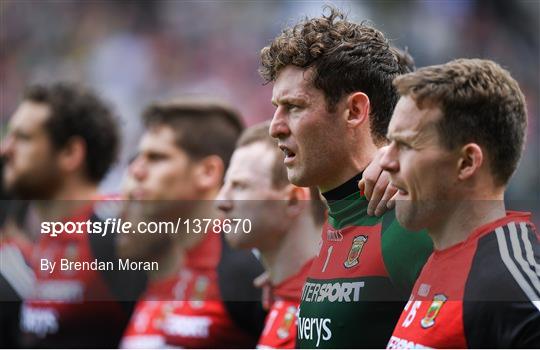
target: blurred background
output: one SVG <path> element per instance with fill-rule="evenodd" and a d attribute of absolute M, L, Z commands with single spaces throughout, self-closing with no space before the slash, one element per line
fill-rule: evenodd
<path fill-rule="evenodd" d="M 0 0 L 0 138 L 5 134 L 7 122 L 17 105 L 23 88 L 30 83 L 64 80 L 76 81 L 93 87 L 113 105 L 122 126 L 123 146 L 121 159 L 102 185 L 103 192 L 117 192 L 121 176 L 129 158 L 134 154 L 141 129 L 139 117 L 142 108 L 149 102 L 182 94 L 205 94 L 228 100 L 241 112 L 247 125 L 270 118 L 274 109 L 270 102 L 271 85 L 264 86 L 257 72 L 260 51 L 282 28 L 304 16 L 319 16 L 324 2 L 290 1 L 121 1 L 89 0 L 80 1 L 14 0 Z M 415 59 L 417 67 L 442 63 L 457 57 L 477 57 L 493 59 L 509 70 L 518 81 L 527 98 L 529 117 L 529 132 L 526 152 L 517 173 L 512 180 L 507 197 L 525 208 L 538 205 L 540 197 L 540 131 L 539 122 L 540 78 L 540 2 L 536 0 L 434 1 L 336 1 L 332 3 L 349 12 L 350 19 L 369 22 L 385 33 L 395 46 L 408 49 Z"/>

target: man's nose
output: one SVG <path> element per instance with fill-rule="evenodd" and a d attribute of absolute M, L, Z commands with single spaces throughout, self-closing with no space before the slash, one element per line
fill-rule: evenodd
<path fill-rule="evenodd" d="M 147 175 L 147 170 L 143 160 L 139 158 L 136 158 L 129 166 L 129 172 L 132 177 L 138 181 L 142 181 Z"/>
<path fill-rule="evenodd" d="M 228 186 L 226 183 L 222 188 L 218 194 L 216 198 L 216 203 L 215 205 L 218 210 L 222 212 L 226 213 L 232 210 L 233 206 L 233 203 L 228 193 Z"/>
<path fill-rule="evenodd" d="M 12 136 L 9 135 L 1 142 L 0 147 L 0 156 L 4 158 L 6 158 L 10 156 L 13 152 L 14 144 L 14 140 Z"/>
<path fill-rule="evenodd" d="M 290 130 L 287 121 L 286 117 L 282 113 L 281 107 L 278 107 L 275 112 L 271 122 L 269 131 L 271 137 L 280 139 L 285 137 L 290 134 Z"/>
<path fill-rule="evenodd" d="M 383 153 L 379 161 L 380 165 L 382 169 L 392 173 L 399 171 L 399 162 L 397 156 L 397 148 L 394 141 L 390 145 L 380 150 Z"/>

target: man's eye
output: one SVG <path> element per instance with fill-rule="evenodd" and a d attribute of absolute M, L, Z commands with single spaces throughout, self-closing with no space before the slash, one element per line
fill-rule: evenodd
<path fill-rule="evenodd" d="M 403 150 L 407 150 L 411 149 L 411 146 L 405 143 L 401 142 L 397 142 L 398 147 Z"/>
<path fill-rule="evenodd" d="M 157 154 L 149 154 L 147 157 L 148 160 L 151 161 L 160 161 L 166 159 L 167 157 L 163 155 Z"/>
<path fill-rule="evenodd" d="M 238 181 L 234 181 L 233 183 L 232 181 L 232 187 L 235 189 L 242 190 L 247 188 L 247 184 Z"/>
<path fill-rule="evenodd" d="M 287 110 L 292 111 L 296 110 L 300 108 L 299 106 L 292 104 L 287 104 L 286 106 Z"/>
<path fill-rule="evenodd" d="M 21 132 L 15 132 L 13 135 L 15 139 L 22 141 L 27 141 L 31 139 L 31 136 L 29 134 Z"/>

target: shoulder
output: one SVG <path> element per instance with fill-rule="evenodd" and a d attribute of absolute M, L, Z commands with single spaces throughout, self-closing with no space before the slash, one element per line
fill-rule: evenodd
<path fill-rule="evenodd" d="M 387 270 L 393 282 L 401 287 L 408 293 L 411 289 L 422 268 L 433 250 L 433 245 L 431 240 L 426 231 L 411 231 L 406 229 L 401 226 L 395 217 L 394 211 L 389 211 L 382 218 L 381 246 L 383 258 Z"/>
<path fill-rule="evenodd" d="M 540 301 L 540 243 L 536 232 L 532 224 L 525 222 L 511 222 L 495 229 L 478 240 L 477 248 L 472 260 L 470 273 L 467 280 L 465 297 L 474 300 L 480 298 L 484 299 L 487 297 L 496 300 L 509 300 L 516 301 L 516 297 L 521 301 Z"/>
<path fill-rule="evenodd" d="M 495 229 L 478 240 L 477 248 L 472 261 L 464 292 L 463 319 L 469 347 L 489 346 L 500 347 L 526 347 L 540 345 L 540 244 L 534 228 L 529 222 L 511 222 Z M 482 327 L 477 326 L 482 323 Z"/>

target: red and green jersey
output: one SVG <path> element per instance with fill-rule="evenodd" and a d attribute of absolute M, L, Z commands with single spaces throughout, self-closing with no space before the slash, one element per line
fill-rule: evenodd
<path fill-rule="evenodd" d="M 62 260 L 74 262 L 90 262 L 96 259 L 100 261 L 114 262 L 118 260 L 115 252 L 113 235 L 105 236 L 84 234 L 78 235 L 62 234 L 57 237 L 41 236 L 33 249 L 31 264 L 36 276 L 35 287 L 32 295 L 23 302 L 20 315 L 21 340 L 23 347 L 50 348 L 73 348 L 83 344 L 88 347 L 101 348 L 117 347 L 124 329 L 129 319 L 129 304 L 119 302 L 132 300 L 139 295 L 144 285 L 144 277 L 140 271 L 63 270 L 59 267 Z M 63 220 L 73 222 L 100 221 L 94 212 L 94 202 L 90 202 L 72 216 Z M 58 268 L 53 271 L 41 270 L 42 258 L 54 262 Z"/>
<path fill-rule="evenodd" d="M 540 248 L 539 237 L 530 221 L 528 214 L 512 212 L 505 217 L 477 229 L 464 241 L 446 249 L 434 252 L 429 259 L 415 285 L 410 298 L 398 322 L 387 346 L 389 349 L 426 348 L 540 348 Z"/>
<path fill-rule="evenodd" d="M 310 259 L 296 274 L 288 278 L 276 286 L 272 286 L 268 294 L 272 300 L 268 303 L 271 304 L 269 312 L 265 321 L 265 325 L 257 346 L 259 348 L 275 348 L 282 349 L 286 348 L 290 349 L 295 348 L 297 324 L 296 319 L 303 285 L 305 281 L 312 262 Z"/>
<path fill-rule="evenodd" d="M 303 288 L 298 319 L 297 348 L 380 348 L 385 347 L 418 275 L 432 249 L 431 241 L 425 232 L 410 232 L 399 226 L 392 212 L 388 212 L 382 218 L 367 216 L 367 199 L 358 192 L 357 185 L 360 175 L 341 186 L 324 194 L 329 206 L 328 221 L 323 227 L 321 248 L 310 269 L 307 280 Z"/>
<path fill-rule="evenodd" d="M 161 330 L 167 347 L 196 348 L 237 347 L 252 347 L 257 339 L 240 327 L 230 315 L 225 303 L 226 299 L 219 286 L 219 265 L 221 261 L 223 239 L 219 234 L 211 232 L 206 234 L 206 236 L 200 244 L 188 252 L 186 259 L 186 265 L 181 269 L 178 281 L 173 288 L 174 297 L 167 307 L 169 308 L 161 326 Z"/>
<path fill-rule="evenodd" d="M 172 310 L 173 304 L 173 300 L 175 300 L 175 286 L 179 285 L 181 273 L 176 273 L 173 276 L 155 281 L 149 283 L 147 290 L 137 303 L 129 323 L 125 330 L 119 348 L 165 348 L 165 339 L 162 328 L 164 321 Z"/>
<path fill-rule="evenodd" d="M 184 265 L 173 275 L 165 279 L 153 281 L 137 305 L 121 343 L 121 348 L 156 348 L 173 347 L 188 348 L 241 347 L 254 347 L 257 338 L 255 334 L 251 334 L 245 324 L 246 320 L 235 317 L 229 304 L 235 304 L 250 316 L 257 302 L 253 298 L 248 302 L 233 302 L 220 285 L 220 277 L 223 273 L 223 264 L 230 264 L 222 258 L 226 253 L 224 249 L 224 242 L 219 234 L 210 231 L 200 243 L 187 252 Z M 239 256 L 235 253 L 239 262 L 253 266 L 256 261 L 255 256 Z M 239 288 L 253 287 L 251 279 L 248 286 L 244 281 L 228 280 L 229 284 L 235 284 Z M 262 323 L 263 317 L 248 319 L 252 323 Z M 255 273 L 261 273 L 258 269 Z"/>

